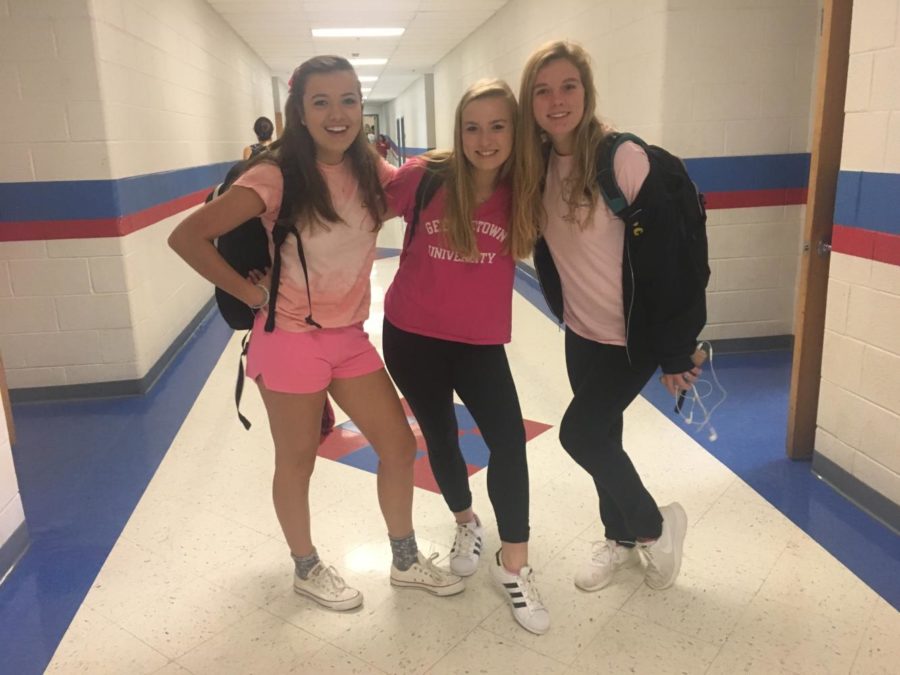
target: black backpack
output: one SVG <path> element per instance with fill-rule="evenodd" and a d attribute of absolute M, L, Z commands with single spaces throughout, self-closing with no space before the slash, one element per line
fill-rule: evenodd
<path fill-rule="evenodd" d="M 626 133 L 611 133 L 605 137 L 603 146 L 598 154 L 598 182 L 604 201 L 612 212 L 623 221 L 628 229 L 640 234 L 639 207 L 628 203 L 616 181 L 613 165 L 614 153 L 623 142 L 631 141 L 641 146 L 647 154 L 652 172 L 660 177 L 665 190 L 668 212 L 678 223 L 680 248 L 689 259 L 695 282 L 702 288 L 706 288 L 710 275 L 706 226 L 705 199 L 688 174 L 682 160 L 662 148 L 648 144 L 635 135 Z M 549 308 L 559 321 L 563 321 L 564 305 L 560 278 L 545 238 L 539 237 L 536 243 L 533 258 L 535 269 L 542 292 Z"/>
<path fill-rule="evenodd" d="M 285 176 L 283 186 L 283 199 L 273 231 L 275 258 L 274 265 L 269 253 L 268 237 L 260 217 L 252 218 L 217 238 L 216 247 L 223 259 L 243 277 L 247 277 L 250 271 L 272 268 L 272 287 L 270 292 L 266 332 L 274 331 L 274 320 L 281 266 L 281 247 L 289 234 L 294 234 L 306 284 L 310 313 L 305 320 L 308 325 L 320 327 L 313 318 L 311 312 L 312 305 L 309 290 L 307 265 L 301 240 L 293 226 L 287 224 L 290 214 L 291 200 L 287 198 L 292 183 Z M 235 330 L 250 330 L 254 321 L 256 311 L 216 286 L 215 295 L 220 312 L 228 325 Z M 226 191 L 243 171 L 248 163 L 239 161 L 229 172 L 224 182 L 215 188 L 207 198 L 207 202 Z"/>
<path fill-rule="evenodd" d="M 273 263 L 269 253 L 268 235 L 260 217 L 252 218 L 217 238 L 216 246 L 220 254 L 233 269 L 246 278 L 251 270 L 264 270 L 271 267 L 271 283 L 265 332 L 273 332 L 275 325 L 275 315 L 281 269 L 281 249 L 289 234 L 294 235 L 305 280 L 310 313 L 305 319 L 306 323 L 317 328 L 322 328 L 313 318 L 307 264 L 300 236 L 292 224 L 288 224 L 292 200 L 287 197 L 295 182 L 283 173 L 283 199 L 273 231 L 275 258 Z M 235 330 L 248 330 L 243 339 L 235 392 L 235 399 L 239 419 L 246 430 L 252 425 L 239 409 L 244 383 L 244 370 L 243 361 L 248 351 L 250 331 L 253 325 L 256 311 L 238 299 L 215 286 L 215 297 L 220 312 L 228 325 Z M 238 162 L 228 173 L 224 182 L 213 190 L 205 201 L 210 201 L 228 189 L 247 166 L 247 162 Z"/>
<path fill-rule="evenodd" d="M 690 177 L 682 160 L 660 147 L 648 144 L 638 137 L 629 133 L 612 133 L 607 135 L 599 157 L 598 180 L 604 200 L 611 211 L 624 222 L 628 229 L 640 227 L 638 215 L 628 203 L 616 181 L 613 166 L 615 153 L 622 143 L 630 141 L 642 147 L 647 154 L 652 171 L 659 175 L 665 188 L 668 210 L 678 223 L 682 252 L 688 253 L 696 282 L 703 288 L 707 286 L 710 275 L 706 221 L 705 198 Z"/>

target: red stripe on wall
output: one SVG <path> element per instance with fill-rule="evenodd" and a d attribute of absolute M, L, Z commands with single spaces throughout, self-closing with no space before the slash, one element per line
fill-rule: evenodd
<path fill-rule="evenodd" d="M 869 259 L 874 259 L 874 250 L 875 232 L 858 228 L 835 224 L 832 233 L 832 251 Z"/>
<path fill-rule="evenodd" d="M 138 212 L 115 218 L 74 220 L 30 221 L 12 221 L 0 222 L 0 242 L 111 237 L 123 236 L 142 229 L 203 202 L 211 187 L 198 191 Z"/>
<path fill-rule="evenodd" d="M 900 235 L 834 224 L 832 235 L 832 251 L 894 265 L 900 265 Z"/>
<path fill-rule="evenodd" d="M 876 232 L 874 239 L 874 260 L 895 265 L 900 265 L 900 236 L 893 234 L 880 232 Z"/>
<path fill-rule="evenodd" d="M 722 209 L 805 204 L 807 197 L 807 188 L 790 188 L 788 189 L 757 190 L 705 193 L 707 209 Z"/>

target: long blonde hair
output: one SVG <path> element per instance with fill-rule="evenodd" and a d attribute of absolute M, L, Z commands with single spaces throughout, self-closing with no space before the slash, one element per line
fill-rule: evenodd
<path fill-rule="evenodd" d="M 549 63 L 561 59 L 567 60 L 578 70 L 584 90 L 584 112 L 575 130 L 574 157 L 573 168 L 567 182 L 571 189 L 567 191 L 568 216 L 574 217 L 576 208 L 583 205 L 584 197 L 591 199 L 588 215 L 579 226 L 584 227 L 590 222 L 599 197 L 596 168 L 598 151 L 608 129 L 596 116 L 597 96 L 588 54 L 580 45 L 565 41 L 553 41 L 542 46 L 533 53 L 524 67 L 519 93 L 520 100 L 516 146 L 516 183 L 514 199 L 520 210 L 539 230 L 544 227 L 546 216 L 542 196 L 548 159 L 551 147 L 550 139 L 535 120 L 533 109 L 534 91 L 538 72 Z"/>
<path fill-rule="evenodd" d="M 509 105 L 510 119 L 514 134 L 513 152 L 501 167 L 497 177 L 497 182 L 513 177 L 514 166 L 517 107 L 515 96 L 507 83 L 499 79 L 482 79 L 468 87 L 461 98 L 455 112 L 453 147 L 450 151 L 431 151 L 425 155 L 429 170 L 434 171 L 441 177 L 446 196 L 442 221 L 448 246 L 462 257 L 473 260 L 479 256 L 475 234 L 471 221 L 475 208 L 475 186 L 472 168 L 463 151 L 463 112 L 466 106 L 473 101 L 491 97 L 501 98 Z M 504 244 L 504 250 L 517 259 L 525 258 L 531 254 L 536 234 L 533 222 L 522 217 L 513 199 L 509 227 L 509 235 Z"/>

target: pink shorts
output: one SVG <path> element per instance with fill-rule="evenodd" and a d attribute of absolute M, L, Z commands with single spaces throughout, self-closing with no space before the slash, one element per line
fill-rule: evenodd
<path fill-rule="evenodd" d="M 383 368 L 383 362 L 360 325 L 337 328 L 325 328 L 302 332 L 291 332 L 277 328 L 269 334 L 263 330 L 263 321 L 257 320 L 253 328 L 247 357 L 246 376 L 255 381 L 259 376 L 268 390 L 286 393 L 312 393 L 325 390 L 333 379 L 345 379 L 365 375 Z"/>

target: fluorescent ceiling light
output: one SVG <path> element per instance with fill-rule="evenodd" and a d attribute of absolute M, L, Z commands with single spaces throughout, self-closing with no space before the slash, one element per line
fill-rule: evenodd
<path fill-rule="evenodd" d="M 405 30 L 404 28 L 312 28 L 312 37 L 325 38 L 368 37 L 394 37 L 401 36 Z"/>
<path fill-rule="evenodd" d="M 378 76 L 359 76 L 358 79 L 361 83 L 364 82 L 375 82 L 378 80 Z"/>
<path fill-rule="evenodd" d="M 368 93 L 372 91 L 372 88 L 361 88 L 361 93 Z"/>
<path fill-rule="evenodd" d="M 371 66 L 384 65 L 388 62 L 386 58 L 355 58 L 349 60 L 352 66 Z"/>

